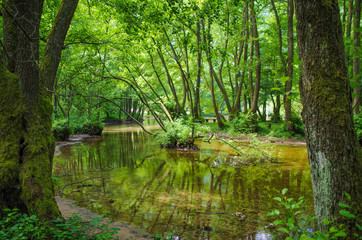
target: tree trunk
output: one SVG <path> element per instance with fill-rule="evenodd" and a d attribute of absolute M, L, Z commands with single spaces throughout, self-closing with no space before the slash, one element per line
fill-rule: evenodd
<path fill-rule="evenodd" d="M 354 114 L 359 114 L 359 105 L 360 107 L 359 100 L 360 100 L 359 95 L 359 91 L 360 87 L 359 85 L 361 82 L 361 76 L 359 76 L 360 70 L 360 59 L 358 50 L 360 47 L 360 29 L 361 11 L 360 0 L 356 0 L 355 6 L 354 27 L 353 25 L 354 33 L 354 44 L 353 65 L 353 80 L 356 84 L 356 85 L 353 91 L 355 96 L 353 98 L 353 106 Z"/>
<path fill-rule="evenodd" d="M 20 208 L 22 212 L 35 213 L 42 218 L 52 219 L 61 216 L 54 198 L 53 184 L 51 179 L 52 169 L 52 162 L 55 144 L 51 131 L 52 101 L 52 90 L 57 69 L 59 65 L 61 49 L 73 15 L 78 2 L 77 0 L 63 0 L 59 9 L 45 48 L 41 64 L 39 69 L 39 28 L 43 4 L 43 0 L 29 1 L 9 0 L 4 2 L 4 45 L 6 49 L 5 60 L 6 67 L 2 62 L 0 66 L 2 79 L 1 83 L 0 106 L 1 111 L 0 128 L 0 146 L 7 146 L 0 149 L 0 207 Z"/>
<path fill-rule="evenodd" d="M 336 218 L 335 224 L 345 222 L 350 229 L 355 225 L 345 221 L 339 214 L 338 202 L 346 202 L 345 192 L 349 193 L 354 201 L 360 201 L 359 191 L 361 184 L 360 176 L 361 170 L 360 158 L 358 154 L 358 146 L 352 118 L 351 93 L 347 71 L 341 25 L 337 0 L 326 1 L 314 0 L 295 0 L 296 15 L 298 22 L 297 30 L 299 51 L 302 62 L 303 76 L 301 90 L 303 109 L 302 115 L 305 129 L 309 160 L 311 168 L 315 207 L 319 230 L 326 231 L 327 227 L 321 222 L 325 218 L 330 220 Z M 349 228 L 349 237 L 352 233 Z"/>
<path fill-rule="evenodd" d="M 294 8 L 294 5 L 293 0 L 288 0 L 288 8 L 287 12 L 288 18 L 288 60 L 287 58 L 288 64 L 288 77 L 289 77 L 288 81 L 286 81 L 285 85 L 284 100 L 285 118 L 287 125 L 288 130 L 289 132 L 293 131 L 292 127 L 291 112 L 291 98 L 290 100 L 291 95 L 293 76 L 293 69 L 294 47 L 293 25 Z"/>
<path fill-rule="evenodd" d="M 251 107 L 250 112 L 251 113 L 255 114 L 257 112 L 259 95 L 260 85 L 261 66 L 260 55 L 260 49 L 259 45 L 258 32 L 255 13 L 254 12 L 254 5 L 255 4 L 251 3 L 251 7 L 250 16 L 252 27 L 251 35 L 253 39 L 253 44 L 255 47 L 255 54 L 257 63 L 256 70 L 255 79 L 254 83 L 255 83 L 252 96 L 252 103 Z M 252 89 L 250 89 L 251 93 Z"/>

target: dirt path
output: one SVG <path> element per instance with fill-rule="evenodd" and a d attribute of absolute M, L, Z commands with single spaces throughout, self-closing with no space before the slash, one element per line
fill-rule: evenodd
<path fill-rule="evenodd" d="M 87 209 L 76 206 L 73 201 L 58 197 L 55 197 L 63 217 L 67 219 L 73 216 L 76 212 L 80 218 L 87 219 L 101 218 L 100 215 L 92 212 Z M 127 223 L 117 222 L 113 222 L 108 226 L 111 228 L 119 228 L 118 234 L 114 236 L 118 236 L 121 239 L 125 240 L 126 239 L 140 240 L 149 239 L 153 239 L 152 237 L 133 226 Z M 104 219 L 105 222 L 109 219 Z"/>

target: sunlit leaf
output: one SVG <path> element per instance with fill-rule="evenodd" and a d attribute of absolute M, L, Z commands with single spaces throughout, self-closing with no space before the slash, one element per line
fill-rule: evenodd
<path fill-rule="evenodd" d="M 277 230 L 284 233 L 289 234 L 289 230 L 288 230 L 285 228 L 278 228 Z"/>
<path fill-rule="evenodd" d="M 343 216 L 350 218 L 355 218 L 355 215 L 351 213 L 348 211 L 344 210 L 340 210 L 339 213 Z"/>
<path fill-rule="evenodd" d="M 282 194 L 285 195 L 288 190 L 289 189 L 285 188 L 282 190 Z"/>

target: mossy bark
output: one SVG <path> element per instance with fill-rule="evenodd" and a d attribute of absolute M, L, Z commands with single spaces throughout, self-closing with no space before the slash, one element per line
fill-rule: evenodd
<path fill-rule="evenodd" d="M 20 86 L 18 77 L 10 72 L 2 65 L 0 68 L 1 81 L 0 82 L 0 114 L 1 118 L 0 125 L 0 189 L 1 193 L 0 198 L 0 207 L 18 208 L 25 212 L 36 212 L 41 216 L 47 218 L 54 218 L 60 216 L 54 197 L 53 187 L 51 179 L 51 173 L 52 161 L 54 150 L 54 140 L 51 133 L 51 120 L 52 106 L 50 101 L 45 99 L 40 98 L 35 106 L 29 105 L 24 97 Z"/>
<path fill-rule="evenodd" d="M 4 26 L 3 26 L 5 61 L 0 61 L 0 208 L 19 208 L 22 212 L 35 213 L 41 218 L 52 219 L 59 217 L 60 213 L 56 204 L 51 176 L 52 172 L 52 163 L 55 145 L 54 139 L 51 132 L 52 116 L 52 96 L 51 92 L 60 59 L 61 49 L 73 15 L 79 0 L 63 0 L 60 7 L 47 42 L 43 56 L 43 60 L 39 69 L 39 28 L 43 4 L 43 0 L 8 0 L 3 3 L 4 11 Z"/>
<path fill-rule="evenodd" d="M 361 157 L 352 118 L 351 91 L 347 71 L 341 25 L 337 0 L 324 1 L 314 0 L 295 0 L 296 14 L 298 22 L 297 30 L 299 51 L 302 62 L 303 78 L 300 91 L 303 105 L 302 115 L 305 129 L 309 160 L 311 168 L 315 205 L 315 210 L 319 227 L 323 231 L 328 231 L 327 226 L 322 223 L 323 219 L 338 219 L 334 224 L 345 223 L 349 229 L 349 237 L 353 233 L 355 225 L 340 216 L 338 203 L 346 201 L 345 192 L 351 194 L 353 200 L 357 202 L 360 200 L 361 172 Z M 358 204 L 355 210 L 360 213 L 360 208 Z"/>

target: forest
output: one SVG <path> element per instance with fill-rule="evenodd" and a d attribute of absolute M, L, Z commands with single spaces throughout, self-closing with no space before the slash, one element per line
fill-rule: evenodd
<path fill-rule="evenodd" d="M 0 33 L 1 49 L 0 74 L 0 239 L 117 239 L 216 239 L 361 239 L 361 170 L 362 116 L 360 112 L 361 82 L 361 0 L 54 0 L 2 0 L 0 8 L 2 27 Z M 62 198 L 74 201 L 73 205 L 88 209 L 112 220 L 130 223 L 145 232 L 138 235 L 116 235 L 116 229 L 93 220 L 85 224 L 81 217 L 66 218 L 61 206 Z"/>

